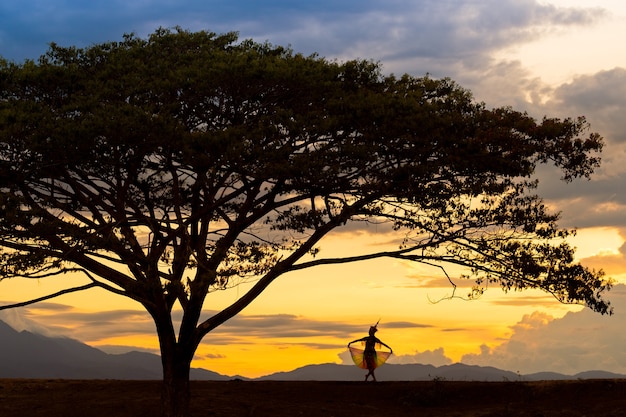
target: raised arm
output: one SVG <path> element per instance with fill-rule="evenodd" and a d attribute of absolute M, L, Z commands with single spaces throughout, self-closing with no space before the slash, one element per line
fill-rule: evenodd
<path fill-rule="evenodd" d="M 350 345 L 356 342 L 363 341 L 364 341 L 368 338 L 366 337 L 362 337 L 364 338 L 357 339 L 348 343 L 348 347 L 350 347 Z"/>
<path fill-rule="evenodd" d="M 379 339 L 377 339 L 377 343 L 379 343 L 384 346 L 388 348 L 391 352 L 392 353 L 393 353 L 393 349 L 388 345 L 383 342 Z"/>

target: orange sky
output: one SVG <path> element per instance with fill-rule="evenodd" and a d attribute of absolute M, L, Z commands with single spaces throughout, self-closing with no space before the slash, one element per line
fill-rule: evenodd
<path fill-rule="evenodd" d="M 346 343 L 365 334 L 370 325 L 381 319 L 378 336 L 393 347 L 395 354 L 390 361 L 406 363 L 428 360 L 438 365 L 460 361 L 465 354 L 479 354 L 482 345 L 495 347 L 503 343 L 512 333 L 511 327 L 533 312 L 540 312 L 558 320 L 568 312 L 579 312 L 583 307 L 563 305 L 544 293 L 537 291 L 504 294 L 498 287 L 490 288 L 479 300 L 467 301 L 459 299 L 437 301 L 451 294 L 452 289 L 439 269 L 385 259 L 354 264 L 315 268 L 286 275 L 278 279 L 264 294 L 239 316 L 207 336 L 198 350 L 193 366 L 205 368 L 228 375 L 255 377 L 292 369 L 312 363 L 340 362 L 345 359 Z M 58 334 L 74 337 L 93 346 L 117 353 L 111 346 L 133 346 L 156 352 L 157 342 L 151 318 L 133 303 L 98 289 L 60 297 L 54 301 L 18 310 L 22 320 L 32 320 Z M 582 231 L 578 238 L 581 256 L 590 257 L 600 252 L 603 257 L 614 257 L 623 241 L 611 228 Z M 15 299 L 54 292 L 70 282 L 41 281 L 23 283 L 5 281 L 0 284 L 4 298 Z M 210 295 L 206 307 L 207 313 L 224 307 L 246 288 L 236 288 Z M 373 241 L 377 236 L 361 236 L 359 240 L 344 236 L 323 246 L 334 254 L 339 253 L 344 242 Z M 457 295 L 463 296 L 468 292 L 467 283 L 458 281 Z M 593 241 L 605 243 L 600 248 Z M 447 270 L 454 277 L 454 270 Z"/>

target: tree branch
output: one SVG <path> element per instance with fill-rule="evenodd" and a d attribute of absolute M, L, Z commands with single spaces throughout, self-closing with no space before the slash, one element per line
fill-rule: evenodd
<path fill-rule="evenodd" d="M 42 297 L 22 302 L 4 306 L 0 306 L 0 311 L 2 310 L 25 306 L 48 300 L 62 295 L 85 290 L 96 287 L 99 287 L 116 294 L 128 297 L 130 296 L 124 291 L 106 284 L 99 281 L 86 269 L 72 269 L 59 271 L 53 274 L 49 274 L 49 276 L 62 274 L 70 272 L 82 272 L 92 281 L 89 283 L 84 285 L 66 289 Z"/>
<path fill-rule="evenodd" d="M 101 286 L 99 282 L 93 282 L 81 286 L 62 290 L 53 294 L 48 295 L 31 300 L 23 302 L 2 306 L 0 306 L 0 311 L 2 310 L 14 308 L 18 307 L 22 307 L 33 304 L 43 301 L 51 299 L 56 297 L 70 293 L 86 290 L 95 287 Z"/>

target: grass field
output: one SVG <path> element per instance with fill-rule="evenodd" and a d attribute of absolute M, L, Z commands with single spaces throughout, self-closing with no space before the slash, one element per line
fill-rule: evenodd
<path fill-rule="evenodd" d="M 574 416 L 599 417 L 626 416 L 626 380 L 592 380 L 525 382 L 457 382 L 440 380 L 413 382 L 268 382 L 235 380 L 226 382 L 192 382 L 192 413 L 193 417 L 212 416 L 218 417 L 263 416 L 282 417 L 309 416 L 340 417 L 399 416 L 433 416 L 466 417 L 527 416 L 531 417 Z M 59 380 L 0 379 L 0 416 L 5 417 L 144 417 L 158 417 L 160 413 L 160 381 Z"/>

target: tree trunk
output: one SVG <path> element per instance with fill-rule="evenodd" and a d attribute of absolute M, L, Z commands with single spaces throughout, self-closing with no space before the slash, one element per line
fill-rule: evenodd
<path fill-rule="evenodd" d="M 150 313 L 155 323 L 159 340 L 163 373 L 163 380 L 161 396 L 162 410 L 162 417 L 190 417 L 190 371 L 191 363 L 199 342 L 202 338 L 196 338 L 195 327 L 202 304 L 198 303 L 196 308 L 188 308 L 184 313 L 178 340 L 173 326 L 170 307 L 165 303 L 156 303 L 156 309 L 152 304 L 145 307 Z M 154 297 L 159 297 L 159 293 Z"/>
<path fill-rule="evenodd" d="M 191 361 L 184 358 L 185 355 L 177 354 L 173 352 L 164 355 L 162 351 L 163 376 L 162 399 L 162 417 L 189 417 L 190 393 L 190 367 Z"/>

